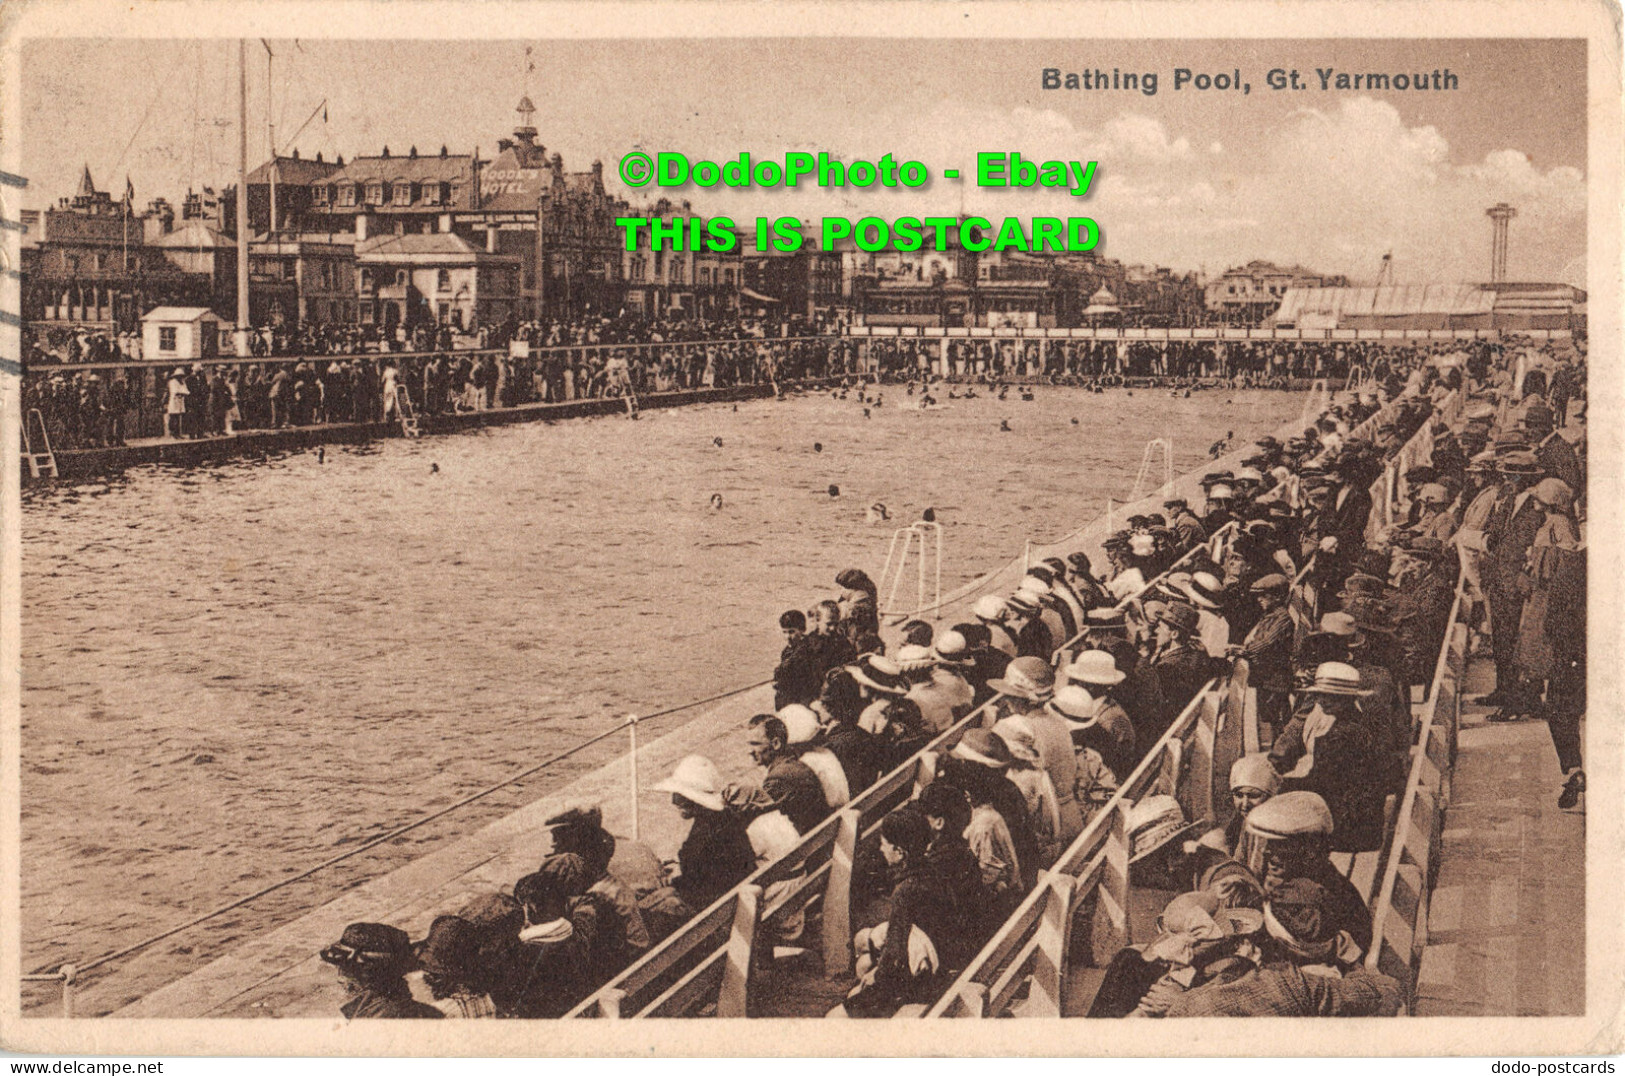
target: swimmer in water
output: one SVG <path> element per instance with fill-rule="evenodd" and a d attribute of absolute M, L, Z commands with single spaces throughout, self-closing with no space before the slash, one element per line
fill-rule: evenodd
<path fill-rule="evenodd" d="M 866 407 L 863 410 L 863 414 L 866 419 L 869 419 L 871 416 L 871 412 L 870 408 Z"/>
<path fill-rule="evenodd" d="M 1002 419 L 999 427 L 1001 432 L 1013 432 L 1009 424 L 1008 419 Z"/>
<path fill-rule="evenodd" d="M 724 502 L 723 496 L 719 493 L 713 493 L 710 498 L 709 502 L 710 506 L 713 510 L 721 510 L 723 506 Z"/>
<path fill-rule="evenodd" d="M 876 502 L 870 506 L 866 511 L 866 517 L 869 523 L 873 524 L 889 520 L 889 512 L 886 506 L 880 502 Z"/>
<path fill-rule="evenodd" d="M 438 464 L 431 462 L 431 468 L 430 473 L 433 474 L 439 473 L 439 469 Z"/>
<path fill-rule="evenodd" d="M 837 498 L 840 494 L 840 490 L 838 485 L 832 484 L 828 486 L 828 495 L 832 498 Z"/>
<path fill-rule="evenodd" d="M 719 448 L 723 446 L 723 440 L 719 436 L 713 438 L 713 445 Z"/>

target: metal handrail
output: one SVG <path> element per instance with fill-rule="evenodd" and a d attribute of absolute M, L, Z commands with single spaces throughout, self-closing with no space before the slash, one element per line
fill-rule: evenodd
<path fill-rule="evenodd" d="M 172 368 L 178 365 L 271 365 L 330 362 L 359 358 L 424 359 L 431 357 L 510 356 L 509 347 L 431 349 L 419 351 L 367 350 L 328 354 L 310 353 L 252 356 L 218 356 L 207 358 L 124 358 L 94 362 L 60 363 L 31 363 L 28 374 L 87 371 L 121 368 Z M 748 344 L 830 343 L 848 339 L 840 334 L 825 334 L 812 336 L 727 338 L 696 340 L 555 345 L 540 345 L 529 348 L 528 355 L 534 357 L 557 353 L 620 351 L 659 348 L 688 348 Z"/>

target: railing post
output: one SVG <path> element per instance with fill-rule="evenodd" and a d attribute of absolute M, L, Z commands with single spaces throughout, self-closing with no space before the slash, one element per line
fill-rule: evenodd
<path fill-rule="evenodd" d="M 74 1015 L 74 997 L 73 992 L 76 968 L 71 964 L 64 964 L 61 969 L 62 981 L 62 1013 L 64 1018 L 71 1019 Z"/>
<path fill-rule="evenodd" d="M 846 975 L 851 970 L 852 958 L 851 902 L 853 871 L 861 818 L 859 810 L 849 809 L 839 812 L 837 834 L 832 848 L 830 869 L 822 904 L 822 943 L 825 977 L 834 978 Z"/>
<path fill-rule="evenodd" d="M 1063 872 L 1045 872 L 1038 883 L 1048 888 L 1036 937 L 1035 963 L 1033 968 L 1030 1001 L 1032 1016 L 1062 1016 L 1063 974 L 1065 968 L 1075 878 Z"/>
<path fill-rule="evenodd" d="M 628 758 L 629 762 L 630 786 L 631 832 L 633 841 L 640 840 L 639 813 L 639 787 L 637 726 L 639 720 L 637 714 L 629 714 L 627 720 L 630 742 Z"/>
<path fill-rule="evenodd" d="M 1091 941 L 1096 955 L 1106 954 L 1106 959 L 1131 942 L 1129 918 L 1129 865 L 1130 851 L 1127 821 L 1129 806 L 1124 798 L 1113 808 L 1110 830 L 1106 843 L 1104 869 L 1098 892 L 1104 898 L 1107 935 L 1104 939 L 1097 933 Z"/>
<path fill-rule="evenodd" d="M 599 1005 L 600 1011 L 604 1018 L 617 1020 L 623 1018 L 624 1014 L 622 1006 L 626 996 L 625 991 L 619 989 L 606 987 L 599 993 Z"/>
<path fill-rule="evenodd" d="M 718 1018 L 742 1018 L 748 1015 L 748 1003 L 754 961 L 753 954 L 760 913 L 760 907 L 763 890 L 760 885 L 746 884 L 740 886 L 737 892 L 734 921 L 727 945 L 725 963 L 717 1003 L 716 1014 Z"/>

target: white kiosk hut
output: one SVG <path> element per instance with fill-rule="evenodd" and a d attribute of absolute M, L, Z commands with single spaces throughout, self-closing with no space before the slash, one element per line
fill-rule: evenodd
<path fill-rule="evenodd" d="M 217 357 L 219 353 L 219 318 L 211 309 L 200 307 L 176 307 L 162 306 L 154 309 L 142 318 L 143 356 L 148 359 L 194 360 Z"/>

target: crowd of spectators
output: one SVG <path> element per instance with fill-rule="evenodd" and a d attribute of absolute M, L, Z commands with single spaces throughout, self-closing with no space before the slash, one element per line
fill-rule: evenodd
<path fill-rule="evenodd" d="M 1370 909 L 1329 856 L 1380 848 L 1388 802 L 1402 790 L 1415 737 L 1411 690 L 1431 680 L 1460 578 L 1466 578 L 1466 619 L 1482 628 L 1487 608 L 1507 717 L 1545 716 L 1567 771 L 1579 774 L 1578 727 L 1584 696 L 1584 562 L 1574 505 L 1584 486 L 1579 453 L 1556 432 L 1583 391 L 1576 366 L 1548 350 L 1513 394 L 1510 355 L 1391 369 L 1405 389 L 1377 422 L 1360 425 L 1391 393 L 1350 398 L 1285 442 L 1263 437 L 1239 468 L 1204 475 L 1201 504 L 1174 498 L 1109 537 L 1103 565 L 1079 551 L 1032 565 L 1013 593 L 983 595 L 965 619 L 945 627 L 907 620 L 885 639 L 874 581 L 858 568 L 840 572 L 830 597 L 778 618 L 786 642 L 774 675 L 775 706 L 740 729 L 759 771 L 730 782 L 708 757 L 688 756 L 660 786 L 689 827 L 676 855 L 664 863 L 636 842 L 616 843 L 591 807 L 560 815 L 538 872 L 430 924 L 423 943 L 380 923 L 355 923 L 324 957 L 340 969 L 351 1016 L 539 1016 L 565 1013 L 645 951 L 972 712 L 982 714 L 939 750 L 933 778 L 909 803 L 888 815 L 855 866 L 855 897 L 867 911 L 854 942 L 856 982 L 834 1016 L 885 1016 L 931 1003 L 1137 767 L 1200 690 L 1244 659 L 1257 692 L 1262 751 L 1235 762 L 1229 807 L 1214 819 L 1188 818 L 1173 795 L 1147 794 L 1132 806 L 1128 825 L 1133 899 L 1158 933 L 1115 951 L 1083 935 L 1104 974 L 1090 1016 L 1393 1015 L 1401 1004 L 1399 983 L 1364 968 L 1373 941 Z M 1371 488 L 1422 425 L 1431 423 L 1432 459 L 1402 474 L 1411 497 L 1376 517 Z M 1451 388 L 1512 396 L 1513 410 L 1474 398 L 1453 429 L 1433 409 Z M 801 915 L 776 925 L 773 946 L 797 946 L 807 925 Z"/>
<path fill-rule="evenodd" d="M 738 321 L 664 323 L 623 318 L 513 325 L 480 337 L 486 348 L 446 348 L 446 334 L 401 342 L 408 350 L 376 350 L 361 330 L 310 328 L 300 341 L 302 357 L 285 361 L 214 361 L 172 367 L 116 365 L 131 340 L 73 339 L 81 362 L 107 361 L 100 369 L 55 370 L 37 365 L 24 378 L 24 409 L 38 409 L 55 450 L 122 446 L 132 437 L 205 438 L 246 430 L 397 419 L 404 409 L 395 396 L 400 387 L 414 413 L 428 415 L 661 392 L 839 377 L 896 381 L 944 376 L 929 367 L 937 352 L 916 340 L 803 335 L 805 324 Z M 1354 366 L 1379 382 L 1391 382 L 1443 347 L 1250 343 L 1226 345 L 1220 362 L 1211 343 L 1176 344 L 1165 354 L 1134 342 L 1122 349 L 1071 341 L 1004 341 L 951 341 L 946 380 L 994 383 L 1024 375 L 1058 384 L 1108 386 L 1148 380 L 1190 388 L 1198 377 L 1222 376 L 1234 384 L 1285 386 L 1289 377 L 1338 377 Z M 1480 344 L 1471 361 L 1488 365 L 1493 347 Z"/>

